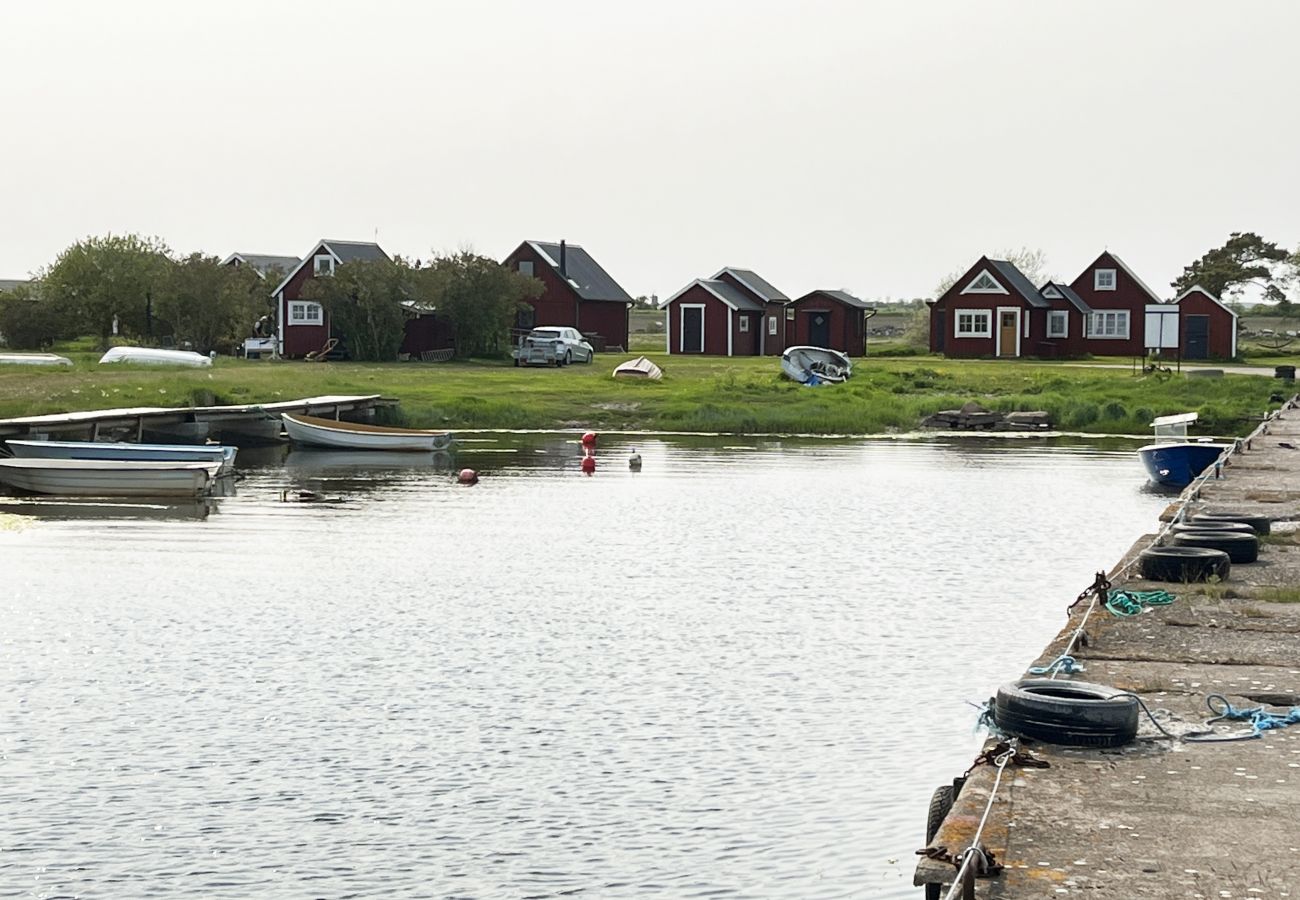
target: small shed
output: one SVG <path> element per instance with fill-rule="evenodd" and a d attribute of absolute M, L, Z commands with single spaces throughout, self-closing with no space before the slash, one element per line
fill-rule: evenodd
<path fill-rule="evenodd" d="M 1179 310 L 1182 359 L 1190 360 L 1219 359 L 1231 359 L 1237 356 L 1238 315 L 1204 288 L 1197 284 L 1173 300 Z"/>
<path fill-rule="evenodd" d="M 726 281 L 718 279 L 696 279 L 660 304 L 665 316 L 666 351 L 670 354 L 697 354 L 727 356 L 762 355 L 764 347 L 762 329 L 764 305 Z"/>
<path fill-rule="evenodd" d="M 786 307 L 786 346 L 814 346 L 837 350 L 851 356 L 866 356 L 866 320 L 876 313 L 870 304 L 843 290 L 814 290 L 795 300 Z"/>

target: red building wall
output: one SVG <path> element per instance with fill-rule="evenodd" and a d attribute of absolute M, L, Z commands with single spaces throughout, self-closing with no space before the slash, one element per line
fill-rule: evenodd
<path fill-rule="evenodd" d="M 704 355 L 727 355 L 728 313 L 730 308 L 709 291 L 700 285 L 694 285 L 666 306 L 667 318 L 666 324 L 669 352 L 673 354 L 681 353 L 681 305 L 700 304 L 704 305 Z M 738 328 L 734 320 L 731 327 Z"/>
<path fill-rule="evenodd" d="M 985 268 L 1001 283 L 1003 280 L 983 256 L 979 261 L 954 282 L 952 286 L 931 305 L 930 322 L 930 348 L 932 352 L 942 352 L 949 357 L 992 357 L 996 355 L 997 341 L 997 307 L 1015 307 L 1021 309 L 1020 330 L 1020 356 L 1033 356 L 1045 338 L 1046 318 L 1045 309 L 1031 309 L 1018 294 L 960 294 L 964 287 Z M 990 337 L 954 337 L 957 312 L 963 310 L 987 310 L 991 312 Z M 1025 316 L 1029 314 L 1029 336 L 1025 338 Z M 939 338 L 941 327 L 943 332 L 942 345 Z"/>
<path fill-rule="evenodd" d="M 403 340 L 399 349 L 399 353 L 419 354 L 425 351 L 448 349 L 455 347 L 453 328 L 449 318 L 432 313 L 427 313 L 407 320 L 404 327 Z"/>
<path fill-rule="evenodd" d="M 811 314 L 815 311 L 824 312 L 829 318 L 829 349 L 839 350 L 850 356 L 861 356 L 865 354 L 865 332 L 863 311 L 821 294 L 815 293 L 792 302 L 789 307 L 795 310 L 794 320 L 788 323 L 788 346 L 811 345 Z"/>
<path fill-rule="evenodd" d="M 607 346 L 628 347 L 629 311 L 624 303 L 615 301 L 583 301 L 573 289 L 531 245 L 524 243 L 505 259 L 504 266 L 518 272 L 520 261 L 532 262 L 533 276 L 542 282 L 545 290 L 540 297 L 530 302 L 535 311 L 534 323 L 537 327 L 551 325 L 573 327 L 584 333 L 595 332 L 602 336 Z"/>
<path fill-rule="evenodd" d="M 1186 347 L 1187 334 L 1186 321 L 1188 316 L 1203 315 L 1208 317 L 1208 350 L 1210 358 L 1219 359 L 1230 359 L 1233 355 L 1233 333 L 1237 323 L 1231 313 L 1200 291 L 1195 291 L 1183 297 L 1178 303 L 1180 321 L 1179 326 L 1180 343 Z"/>
<path fill-rule="evenodd" d="M 1047 358 L 1059 358 L 1078 357 L 1087 353 L 1084 331 L 1086 326 L 1085 315 L 1066 299 L 1050 300 L 1052 312 L 1064 311 L 1067 315 L 1067 334 L 1065 338 L 1049 337 L 1047 328 L 1048 310 L 1040 309 L 1033 310 L 1033 323 L 1030 330 L 1033 337 L 1034 347 L 1022 342 L 1022 350 L 1025 355 L 1031 355 Z"/>
<path fill-rule="evenodd" d="M 1099 355 L 1135 356 L 1144 354 L 1145 306 L 1159 302 L 1159 298 L 1153 297 L 1120 266 L 1109 253 L 1104 252 L 1071 283 L 1071 287 L 1094 312 L 1125 309 L 1129 314 L 1129 335 L 1127 339 L 1096 337 L 1085 340 L 1081 351 Z M 1095 269 L 1115 269 L 1115 291 L 1099 291 L 1095 289 Z"/>
<path fill-rule="evenodd" d="M 302 293 L 306 284 L 315 278 L 314 271 L 314 262 L 310 257 L 288 282 L 282 292 L 278 313 L 283 343 L 282 355 L 288 358 L 298 358 L 323 349 L 330 335 L 328 317 L 322 308 L 322 325 L 293 325 L 289 316 L 289 302 L 302 299 Z"/>

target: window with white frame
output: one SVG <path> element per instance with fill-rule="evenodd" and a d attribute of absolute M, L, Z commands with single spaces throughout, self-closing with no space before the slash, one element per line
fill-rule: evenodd
<path fill-rule="evenodd" d="M 1006 289 L 986 270 L 982 270 L 977 276 L 968 283 L 961 293 L 966 294 L 1007 294 Z"/>
<path fill-rule="evenodd" d="M 748 333 L 750 329 L 749 326 L 749 316 L 741 316 L 739 319 L 739 333 Z"/>
<path fill-rule="evenodd" d="M 1051 311 L 1048 313 L 1047 332 L 1047 338 L 1064 338 L 1068 337 L 1068 311 Z"/>
<path fill-rule="evenodd" d="M 1099 269 L 1094 270 L 1094 289 L 1098 291 L 1116 291 L 1116 269 Z"/>
<path fill-rule="evenodd" d="M 955 315 L 955 337 L 988 337 L 992 335 L 991 326 L 992 312 L 987 310 L 958 310 Z"/>
<path fill-rule="evenodd" d="M 534 275 L 533 261 L 523 260 L 518 263 L 518 270 L 521 275 L 530 277 Z"/>
<path fill-rule="evenodd" d="M 319 254 L 314 257 L 314 274 L 318 276 L 325 275 L 333 275 L 335 270 L 335 261 L 332 255 L 326 254 Z"/>
<path fill-rule="evenodd" d="M 1127 339 L 1129 335 L 1129 312 L 1122 310 L 1097 311 L 1087 318 L 1087 337 L 1099 339 Z"/>
<path fill-rule="evenodd" d="M 289 325 L 322 325 L 322 308 L 320 304 L 308 302 L 290 302 L 289 307 Z"/>
<path fill-rule="evenodd" d="M 768 334 L 771 336 L 776 336 L 778 329 L 778 318 L 775 316 L 768 316 Z"/>

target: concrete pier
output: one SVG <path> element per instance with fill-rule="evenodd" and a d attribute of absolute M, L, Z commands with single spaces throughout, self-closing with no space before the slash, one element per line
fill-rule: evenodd
<path fill-rule="evenodd" d="M 1143 714 L 1137 743 L 1115 750 L 1087 750 L 1024 742 L 1023 747 L 1050 765 L 1046 768 L 1007 767 L 981 841 L 1006 868 L 997 876 L 977 881 L 976 897 L 1009 900 L 1079 895 L 1098 900 L 1142 898 L 1300 898 L 1300 724 L 1265 732 L 1262 738 L 1228 743 L 1195 743 L 1163 738 Z M 1235 565 L 1221 584 L 1159 584 L 1132 577 L 1113 579 L 1116 587 L 1173 592 L 1177 601 L 1131 618 L 1116 618 L 1099 606 L 1087 620 L 1087 643 L 1071 652 L 1086 670 L 1057 678 L 1106 684 L 1138 694 L 1172 733 L 1182 734 L 1201 728 L 1210 715 L 1205 696 L 1222 693 L 1237 707 L 1270 706 L 1283 713 L 1300 702 L 1300 535 L 1294 530 L 1300 518 L 1300 410 L 1287 409 L 1251 439 L 1251 448 L 1234 455 L 1222 478 L 1191 487 L 1180 499 L 1189 513 L 1208 509 L 1241 511 L 1274 519 L 1274 533 L 1262 543 L 1258 563 Z M 990 764 L 977 765 L 931 844 L 959 853 L 967 847 L 986 806 L 995 773 Z M 1081 623 L 1084 602 L 1032 666 L 1045 665 L 1058 658 Z M 955 872 L 949 863 L 922 857 L 915 874 L 916 885 L 947 883 Z M 1138 541 L 1113 574 L 1153 540 L 1154 533 Z M 1250 727 L 1240 722 L 1216 724 L 1217 731 L 1247 733 Z M 935 773 L 937 785 L 959 773 Z"/>

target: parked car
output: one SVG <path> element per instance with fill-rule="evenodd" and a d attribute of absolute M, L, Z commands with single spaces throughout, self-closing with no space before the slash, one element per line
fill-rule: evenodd
<path fill-rule="evenodd" d="M 533 328 L 514 352 L 515 365 L 565 365 L 575 362 L 591 363 L 594 353 L 592 345 L 574 328 L 559 326 Z"/>

